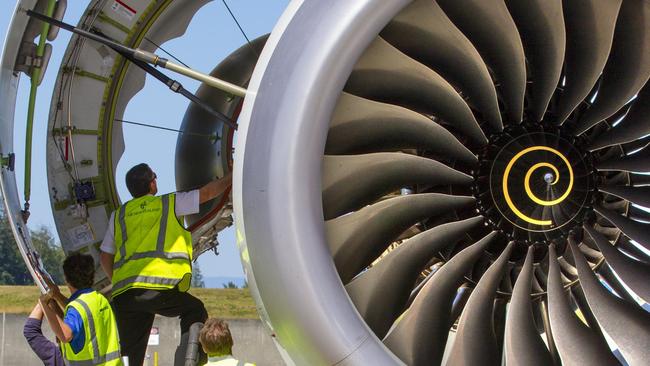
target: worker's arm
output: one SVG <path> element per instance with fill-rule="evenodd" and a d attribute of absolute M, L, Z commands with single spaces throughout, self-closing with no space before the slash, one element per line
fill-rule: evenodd
<path fill-rule="evenodd" d="M 55 311 L 54 307 L 57 306 L 56 302 L 52 301 L 51 294 L 47 293 L 40 297 L 39 302 L 44 313 L 52 330 L 58 339 L 62 341 L 67 343 L 71 341 L 73 337 L 73 333 L 71 328 L 64 322 L 62 317 Z"/>
<path fill-rule="evenodd" d="M 29 318 L 33 319 L 42 320 L 44 315 L 44 313 L 40 304 L 40 302 L 37 302 L 37 303 L 30 314 L 29 313 Z"/>
<path fill-rule="evenodd" d="M 53 308 L 59 316 L 63 317 L 63 310 L 66 306 L 68 298 L 63 295 L 60 291 L 58 285 L 52 282 L 48 276 L 44 276 L 43 278 L 49 289 L 49 293 L 52 300 L 56 301 L 59 306 Z"/>
<path fill-rule="evenodd" d="M 199 203 L 202 204 L 215 198 L 224 193 L 227 189 L 231 187 L 232 183 L 232 173 L 230 172 L 223 177 L 215 180 L 205 185 L 199 189 Z"/>
<path fill-rule="evenodd" d="M 61 352 L 58 346 L 54 343 L 48 340 L 42 333 L 42 321 L 44 314 L 41 306 L 38 302 L 30 314 L 24 325 L 23 334 L 28 344 L 39 358 L 41 360 L 46 364 L 51 364 L 50 360 L 61 359 Z M 62 363 L 56 363 L 57 365 Z"/>
<path fill-rule="evenodd" d="M 108 279 L 112 281 L 113 269 L 114 259 L 115 255 L 102 251 L 100 253 L 100 264 L 102 268 L 106 274 L 108 278 Z"/>

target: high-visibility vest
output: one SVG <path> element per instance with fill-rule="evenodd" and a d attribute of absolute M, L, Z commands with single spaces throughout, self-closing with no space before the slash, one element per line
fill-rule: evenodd
<path fill-rule="evenodd" d="M 82 319 L 84 328 L 85 342 L 83 347 L 79 352 L 75 354 L 70 343 L 61 342 L 61 351 L 66 364 L 70 366 L 92 366 L 96 365 L 117 366 L 123 365 L 120 355 L 120 348 L 118 331 L 114 315 L 109 303 L 105 297 L 97 292 L 91 292 L 82 294 L 66 306 L 66 315 L 70 308 L 74 308 L 78 312 Z"/>
<path fill-rule="evenodd" d="M 227 356 L 229 357 L 222 358 L 217 360 L 209 361 L 203 366 L 255 366 L 255 364 L 249 363 L 242 361 L 240 361 L 231 356 Z"/>
<path fill-rule="evenodd" d="M 175 214 L 175 193 L 161 196 L 143 196 L 127 202 L 116 211 L 115 218 L 114 234 L 116 249 L 113 268 L 112 293 L 114 297 L 131 288 L 158 289 L 170 289 L 178 286 L 179 291 L 188 291 L 191 281 L 191 272 L 192 246 L 191 233 L 182 226 Z"/>

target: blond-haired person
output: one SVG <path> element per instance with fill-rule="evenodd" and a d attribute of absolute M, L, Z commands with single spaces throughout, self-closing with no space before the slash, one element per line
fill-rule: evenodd
<path fill-rule="evenodd" d="M 214 318 L 209 318 L 205 323 L 199 335 L 199 340 L 203 349 L 208 354 L 208 362 L 205 366 L 254 366 L 254 364 L 248 363 L 235 359 L 232 355 L 233 340 L 227 323 L 222 320 Z"/>

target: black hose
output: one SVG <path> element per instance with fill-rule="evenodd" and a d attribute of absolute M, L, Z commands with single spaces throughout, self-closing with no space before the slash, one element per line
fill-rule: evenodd
<path fill-rule="evenodd" d="M 189 332 L 189 336 L 186 353 L 185 360 L 185 366 L 196 366 L 199 360 L 199 351 L 201 346 L 199 340 L 199 334 L 204 324 L 199 322 L 196 322 L 191 325 Z"/>

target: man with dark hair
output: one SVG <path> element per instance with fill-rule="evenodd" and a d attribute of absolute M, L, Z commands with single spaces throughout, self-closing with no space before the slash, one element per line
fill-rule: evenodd
<path fill-rule="evenodd" d="M 150 183 L 156 180 L 156 175 L 147 164 L 141 163 L 131 168 L 127 173 L 125 178 L 127 187 L 132 196 L 135 198 L 141 197 L 150 193 Z"/>
<path fill-rule="evenodd" d="M 70 298 L 66 299 L 60 293 L 57 286 L 52 285 L 49 292 L 41 296 L 40 304 L 53 331 L 59 340 L 63 357 L 69 365 L 79 364 L 106 365 L 114 366 L 122 364 L 117 326 L 113 312 L 107 299 L 102 295 L 92 289 L 95 270 L 92 256 L 75 253 L 66 258 L 63 264 L 64 277 L 71 294 Z M 52 299 L 62 302 L 67 301 L 63 318 L 50 303 Z"/>
<path fill-rule="evenodd" d="M 121 337 L 123 355 L 128 356 L 131 366 L 141 365 L 144 359 L 150 330 L 156 314 L 168 317 L 181 317 L 181 342 L 176 351 L 175 365 L 183 365 L 191 325 L 196 322 L 204 322 L 208 316 L 202 301 L 187 293 L 191 282 L 192 241 L 191 234 L 181 224 L 180 218 L 186 215 L 198 213 L 200 204 L 207 202 L 225 193 L 231 185 L 231 174 L 215 180 L 196 190 L 155 196 L 158 191 L 156 173 L 146 164 L 137 164 L 126 173 L 126 185 L 133 198 L 124 204 L 110 216 L 108 229 L 101 246 L 101 265 L 112 282 L 113 304 Z M 200 360 L 206 360 L 206 354 L 200 354 Z"/>
<path fill-rule="evenodd" d="M 94 278 L 95 270 L 94 261 L 91 256 L 77 253 L 71 255 L 64 260 L 63 265 L 63 270 L 66 281 L 69 287 L 82 291 L 91 288 L 94 282 Z"/>
<path fill-rule="evenodd" d="M 203 350 L 208 354 L 209 362 L 204 366 L 254 366 L 254 364 L 247 363 L 239 361 L 232 356 L 233 341 L 228 324 L 222 320 L 214 318 L 210 318 L 205 323 L 199 334 L 199 340 Z"/>

